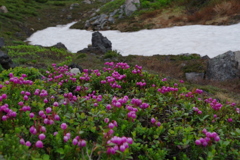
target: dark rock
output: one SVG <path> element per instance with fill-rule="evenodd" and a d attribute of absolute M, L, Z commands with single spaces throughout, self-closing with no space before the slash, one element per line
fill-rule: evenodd
<path fill-rule="evenodd" d="M 211 59 L 208 62 L 206 74 L 206 78 L 210 80 L 214 80 L 221 81 L 229 80 L 233 79 L 238 78 L 240 77 L 240 51 L 235 52 L 229 51 L 225 53 Z"/>
<path fill-rule="evenodd" d="M 103 54 L 107 52 L 112 50 L 112 44 L 105 36 L 104 38 L 100 32 L 94 32 L 92 35 L 92 45 L 88 46 L 88 48 L 85 48 L 77 52 L 78 53 L 90 53 L 99 54 Z"/>
<path fill-rule="evenodd" d="M 0 63 L 3 68 L 6 69 L 14 68 L 15 66 L 15 65 L 12 61 L 8 55 L 1 51 L 0 52 Z"/>
<path fill-rule="evenodd" d="M 72 69 L 74 68 L 78 68 L 80 72 L 84 72 L 83 71 L 82 67 L 77 64 L 73 63 L 67 66 Z"/>
<path fill-rule="evenodd" d="M 55 45 L 51 47 L 55 47 L 59 49 L 63 49 L 67 50 L 66 46 L 60 42 Z"/>
<path fill-rule="evenodd" d="M 201 58 L 201 59 L 208 60 L 210 59 L 208 55 L 206 55 Z"/>
<path fill-rule="evenodd" d="M 101 50 L 101 52 L 106 53 L 108 51 L 112 50 L 112 44 L 106 37 L 102 37 L 104 36 L 99 32 L 94 32 L 92 35 L 92 47 L 95 47 Z"/>
<path fill-rule="evenodd" d="M 5 45 L 4 40 L 4 38 L 0 37 L 0 48 L 4 46 Z"/>

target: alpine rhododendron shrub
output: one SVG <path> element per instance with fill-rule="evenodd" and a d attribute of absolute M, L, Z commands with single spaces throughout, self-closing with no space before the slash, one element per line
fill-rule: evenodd
<path fill-rule="evenodd" d="M 208 158 L 215 159 L 239 159 L 240 118 L 239 105 L 233 102 L 220 102 L 210 97 L 205 97 L 202 90 L 197 88 L 190 91 L 184 86 L 184 81 L 171 80 L 144 72 L 141 66 L 130 66 L 126 63 L 106 62 L 103 70 L 94 70 L 84 69 L 82 73 L 77 75 L 71 73 L 67 66 L 52 65 L 42 78 L 29 80 L 27 74 L 15 75 L 14 71 L 8 74 L 8 78 L 0 83 L 0 153 L 7 159 L 143 159 L 204 159 Z"/>

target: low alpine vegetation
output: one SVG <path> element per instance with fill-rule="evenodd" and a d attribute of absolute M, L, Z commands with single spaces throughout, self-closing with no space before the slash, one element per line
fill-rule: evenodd
<path fill-rule="evenodd" d="M 239 116 L 240 112 L 239 105 L 233 102 L 224 103 L 210 97 L 204 97 L 204 91 L 196 88 L 190 91 L 185 88 L 183 79 L 178 82 L 144 72 L 142 67 L 137 65 L 131 66 L 126 63 L 106 62 L 103 70 L 92 70 L 84 69 L 81 74 L 72 74 L 66 65 L 60 66 L 54 64 L 45 72 L 43 77 L 36 77 L 29 79 L 28 75 L 24 73 L 17 75 L 15 69 L 3 72 L 8 75 L 0 84 L 0 153 L 7 159 L 106 159 L 137 159 L 141 160 L 150 159 L 240 159 L 240 131 L 238 127 L 240 122 Z"/>

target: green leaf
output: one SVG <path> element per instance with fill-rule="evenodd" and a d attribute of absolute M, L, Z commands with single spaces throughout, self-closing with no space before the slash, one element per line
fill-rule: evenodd
<path fill-rule="evenodd" d="M 49 160 L 50 158 L 50 156 L 46 154 L 43 155 L 43 160 Z"/>
<path fill-rule="evenodd" d="M 61 154 L 64 154 L 64 152 L 63 148 L 58 148 L 56 151 Z"/>

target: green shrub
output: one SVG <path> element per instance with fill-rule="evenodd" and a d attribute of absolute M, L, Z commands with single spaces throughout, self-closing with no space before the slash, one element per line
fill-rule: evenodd
<path fill-rule="evenodd" d="M 30 68 L 18 67 L 14 67 L 16 68 L 11 69 L 13 68 L 6 70 L 5 70 L 0 73 L 1 81 L 5 81 L 5 80 L 9 79 L 9 73 L 13 73 L 13 75 L 19 77 L 23 74 L 24 74 L 28 75 L 28 79 L 31 80 L 35 80 L 41 78 L 40 75 L 41 75 L 39 71 L 37 70 L 39 69 L 34 68 Z"/>
<path fill-rule="evenodd" d="M 118 51 L 109 51 L 105 53 L 103 57 L 104 59 L 117 57 L 120 56 L 120 52 L 119 54 Z"/>

